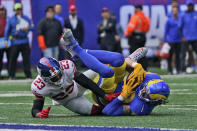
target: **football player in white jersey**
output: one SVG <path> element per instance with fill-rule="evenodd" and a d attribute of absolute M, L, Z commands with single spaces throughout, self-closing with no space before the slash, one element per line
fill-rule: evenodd
<path fill-rule="evenodd" d="M 105 94 L 95 83 L 85 76 L 87 73 L 90 78 L 94 77 L 95 73 L 94 74 L 92 70 L 87 71 L 83 74 L 77 71 L 73 62 L 69 60 L 66 60 L 58 61 L 53 58 L 49 57 L 42 57 L 37 65 L 37 69 L 39 74 L 36 78 L 32 83 L 31 88 L 32 92 L 35 96 L 34 103 L 32 109 L 32 115 L 33 117 L 44 118 L 48 118 L 50 107 L 45 110 L 41 110 L 43 109 L 44 101 L 45 97 L 48 97 L 74 112 L 85 115 L 97 115 L 101 113 L 102 107 L 91 103 L 86 99 L 83 95 L 86 89 L 89 89 L 100 96 L 105 98 L 110 101 L 113 97 L 116 97 L 116 94 L 106 95 Z"/>

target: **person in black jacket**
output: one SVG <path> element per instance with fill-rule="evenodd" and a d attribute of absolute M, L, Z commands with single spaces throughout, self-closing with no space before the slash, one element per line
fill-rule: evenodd
<path fill-rule="evenodd" d="M 69 8 L 69 17 L 65 19 L 65 26 L 63 27 L 71 29 L 72 32 L 74 36 L 78 42 L 80 46 L 83 44 L 84 38 L 84 27 L 83 22 L 79 17 L 78 19 L 77 13 L 77 9 L 75 5 L 71 5 Z M 75 61 L 75 63 L 78 69 L 80 69 L 81 66 L 84 66 L 81 61 L 80 59 L 79 59 Z M 65 52 L 65 57 L 68 59 L 72 58 L 71 57 L 69 53 L 67 52 Z"/>
<path fill-rule="evenodd" d="M 100 48 L 103 50 L 111 51 L 115 51 L 116 49 L 116 44 L 115 46 L 116 42 L 115 40 L 116 30 L 116 21 L 110 17 L 110 13 L 108 9 L 109 8 L 103 8 L 102 11 L 102 15 L 103 19 L 98 26 L 98 43 L 100 43 Z"/>
<path fill-rule="evenodd" d="M 50 57 L 54 57 L 52 58 L 58 59 L 59 51 L 59 42 L 62 32 L 62 27 L 60 22 L 54 18 L 54 10 L 53 6 L 49 6 L 45 9 L 46 15 L 46 17 L 41 20 L 38 25 L 38 38 L 39 48 L 42 50 L 43 56 Z"/>
<path fill-rule="evenodd" d="M 79 18 L 78 18 L 77 14 L 77 10 L 75 5 L 71 5 L 69 8 L 69 14 L 70 14 L 68 18 L 65 19 L 65 28 L 70 28 L 73 33 L 74 37 L 75 37 L 79 44 L 80 45 L 82 45 L 84 38 L 84 28 L 83 21 Z"/>

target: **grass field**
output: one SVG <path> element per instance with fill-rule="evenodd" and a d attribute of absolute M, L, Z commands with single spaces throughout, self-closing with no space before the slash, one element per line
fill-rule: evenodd
<path fill-rule="evenodd" d="M 171 89 L 171 94 L 169 98 L 169 102 L 165 105 L 156 107 L 153 111 L 151 115 L 147 116 L 120 116 L 116 117 L 98 116 L 81 116 L 70 111 L 61 106 L 52 106 L 50 114 L 50 118 L 46 119 L 40 119 L 32 118 L 31 113 L 32 103 L 33 97 L 30 91 L 30 86 L 31 82 L 10 82 L 12 81 L 4 82 L 0 81 L 0 123 L 18 123 L 39 124 L 62 125 L 76 125 L 99 126 L 109 126 L 132 127 L 142 127 L 153 128 L 188 129 L 197 129 L 197 74 L 192 76 L 180 77 L 164 77 L 164 80 L 170 85 Z M 49 99 L 46 99 L 45 105 L 44 109 L 52 103 Z M 87 94 L 86 97 L 90 99 L 90 94 Z"/>

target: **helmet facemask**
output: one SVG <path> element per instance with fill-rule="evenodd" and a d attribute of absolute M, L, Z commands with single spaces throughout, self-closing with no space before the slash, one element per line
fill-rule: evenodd
<path fill-rule="evenodd" d="M 52 70 L 48 71 L 52 74 L 51 75 L 50 77 L 40 76 L 44 79 L 43 80 L 50 84 L 56 85 L 57 86 L 61 86 L 63 83 L 63 71 L 61 67 L 59 70 L 55 69 L 54 68 L 54 72 L 50 71 Z"/>
<path fill-rule="evenodd" d="M 150 90 L 150 85 L 148 85 L 148 82 L 145 86 L 144 84 L 143 90 L 142 88 L 139 92 L 139 97 L 143 100 L 151 104 L 152 105 L 156 106 L 159 105 L 168 103 L 167 97 L 158 93 L 159 94 L 152 94 Z"/>

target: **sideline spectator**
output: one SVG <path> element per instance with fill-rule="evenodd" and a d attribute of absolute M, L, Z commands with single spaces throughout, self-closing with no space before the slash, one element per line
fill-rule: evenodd
<path fill-rule="evenodd" d="M 125 36 L 128 37 L 128 43 L 130 47 L 130 53 L 132 53 L 137 49 L 145 46 L 146 38 L 146 34 L 149 30 L 150 26 L 150 21 L 148 17 L 146 16 L 142 10 L 142 5 L 136 5 L 135 8 L 135 14 L 131 17 L 128 25 L 126 29 Z M 147 63 L 145 57 L 138 62 L 141 63 L 145 70 L 147 67 Z"/>
<path fill-rule="evenodd" d="M 62 28 L 61 24 L 58 20 L 54 19 L 54 10 L 53 6 L 49 6 L 45 9 L 46 17 L 41 20 L 38 25 L 38 40 L 39 48 L 42 50 L 43 56 L 50 57 L 54 57 L 52 58 L 58 59 L 59 51 L 59 40 L 62 33 Z"/>
<path fill-rule="evenodd" d="M 55 4 L 54 9 L 55 14 L 54 15 L 55 20 L 56 19 L 61 23 L 62 29 L 63 31 L 64 25 L 64 18 L 61 16 L 60 15 L 62 11 L 62 6 L 59 4 Z M 58 55 L 59 59 L 60 60 L 64 60 L 65 58 L 65 51 L 64 50 L 60 45 L 59 50 L 59 57 Z"/>
<path fill-rule="evenodd" d="M 172 6 L 172 15 L 170 18 L 169 16 L 165 26 L 164 41 L 164 42 L 168 42 L 170 46 L 170 52 L 169 50 L 170 55 L 168 59 L 168 69 L 169 73 L 173 74 L 172 67 L 172 57 L 175 52 L 176 60 L 176 69 L 178 74 L 180 71 L 180 57 L 181 41 L 181 37 L 178 26 L 179 20 L 180 20 L 178 8 L 174 6 L 173 8 Z"/>
<path fill-rule="evenodd" d="M 179 16 L 181 16 L 183 12 L 180 10 L 180 6 L 179 5 L 178 0 L 171 0 L 171 8 L 175 7 L 179 8 L 178 9 Z M 168 14 L 167 16 L 170 17 L 174 16 L 172 14 L 172 9 Z"/>
<path fill-rule="evenodd" d="M 115 46 L 115 50 L 113 51 L 117 52 L 122 53 L 121 42 L 121 38 L 125 37 L 124 36 L 124 32 L 121 26 L 117 21 L 115 16 L 114 13 L 111 12 L 110 15 L 113 20 L 114 18 L 114 20 L 116 23 L 116 32 L 115 39 L 116 43 Z"/>
<path fill-rule="evenodd" d="M 30 78 L 32 77 L 30 69 L 31 69 L 30 64 L 30 49 L 29 45 L 28 32 L 33 30 L 34 28 L 34 26 L 32 22 L 27 16 L 23 15 L 22 10 L 22 4 L 20 3 L 15 3 L 14 7 L 15 15 L 11 17 L 6 25 L 5 34 L 5 44 L 8 44 L 8 40 L 10 37 L 11 41 L 11 47 L 9 61 L 9 79 L 15 79 L 15 75 L 16 69 L 17 59 L 20 52 L 22 53 L 24 69 L 25 74 L 26 78 Z"/>
<path fill-rule="evenodd" d="M 82 45 L 84 38 L 84 27 L 83 22 L 77 15 L 77 9 L 75 5 L 71 5 L 69 8 L 69 17 L 65 19 L 65 28 L 67 28 L 71 29 L 72 32 L 77 41 L 78 41 L 79 45 Z"/>
<path fill-rule="evenodd" d="M 61 16 L 60 15 L 62 11 L 62 6 L 59 4 L 55 4 L 54 9 L 55 14 L 54 15 L 55 20 L 56 18 L 61 24 L 63 30 L 64 27 L 64 18 Z"/>
<path fill-rule="evenodd" d="M 98 26 L 98 41 L 100 44 L 101 49 L 104 50 L 111 51 L 115 51 L 116 41 L 115 42 L 116 28 L 116 21 L 110 17 L 110 13 L 108 8 L 103 8 L 101 14 L 103 19 Z"/>
<path fill-rule="evenodd" d="M 71 29 L 72 32 L 74 37 L 75 37 L 79 44 L 80 45 L 82 45 L 84 40 L 84 27 L 82 19 L 80 19 L 77 15 L 77 9 L 75 5 L 71 5 L 69 8 L 69 17 L 65 19 L 65 28 L 67 28 Z M 75 61 L 75 63 L 78 69 L 79 69 L 83 66 L 84 66 L 80 59 L 79 59 Z M 71 56 L 70 55 L 66 50 L 65 55 L 66 53 L 66 58 L 69 59 L 70 59 Z"/>
<path fill-rule="evenodd" d="M 179 28 L 180 28 L 182 36 L 183 46 L 181 62 L 181 71 L 185 72 L 186 68 L 185 62 L 186 52 L 187 52 L 190 44 L 197 55 L 197 11 L 194 10 L 194 6 L 195 2 L 192 0 L 187 0 L 186 3 L 187 7 L 187 11 L 181 16 Z M 196 69 L 197 71 L 197 66 Z"/>
<path fill-rule="evenodd" d="M 3 66 L 3 58 L 4 52 L 6 52 L 7 60 L 7 69 L 8 71 L 9 56 L 9 49 L 7 44 L 6 46 L 7 42 L 6 44 L 5 41 L 4 34 L 7 21 L 7 19 L 6 12 L 7 12 L 5 7 L 1 5 L 0 6 L 0 73 L 1 73 Z"/>

